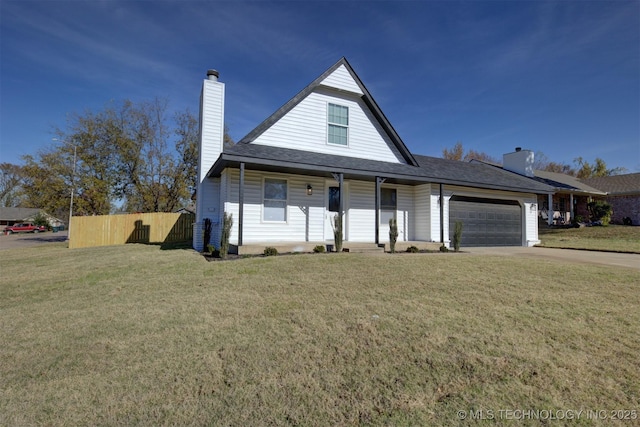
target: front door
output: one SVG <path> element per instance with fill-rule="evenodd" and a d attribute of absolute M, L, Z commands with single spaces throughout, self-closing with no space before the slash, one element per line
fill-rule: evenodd
<path fill-rule="evenodd" d="M 339 213 L 340 197 L 340 188 L 337 186 L 328 186 L 327 189 L 325 209 L 325 240 L 333 242 L 334 238 L 333 225 L 334 217 Z M 345 230 L 345 219 L 343 215 L 343 237 Z"/>

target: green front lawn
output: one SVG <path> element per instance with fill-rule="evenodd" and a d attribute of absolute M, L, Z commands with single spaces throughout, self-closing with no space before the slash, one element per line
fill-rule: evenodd
<path fill-rule="evenodd" d="M 640 273 L 633 270 L 514 257 L 496 257 L 465 254 L 318 254 L 252 258 L 210 263 L 191 250 L 164 251 L 154 246 L 132 245 L 74 250 L 53 246 L 2 252 L 0 263 L 0 425 L 541 425 L 539 419 L 517 419 L 517 410 L 638 410 L 640 403 Z M 576 425 L 611 425 L 611 419 L 589 419 L 585 413 Z M 475 420 L 481 410 L 496 417 L 490 421 Z M 638 420 L 619 423 L 632 426 Z"/>
<path fill-rule="evenodd" d="M 640 253 L 640 227 L 635 226 L 609 225 L 607 226 L 600 226 L 577 228 L 548 228 L 541 225 L 539 229 L 539 236 L 542 243 L 540 246 L 556 248 L 563 248 L 597 250 Z"/>

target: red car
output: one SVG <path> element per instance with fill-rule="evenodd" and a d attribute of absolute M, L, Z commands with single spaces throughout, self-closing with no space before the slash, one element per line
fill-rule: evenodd
<path fill-rule="evenodd" d="M 4 232 L 5 234 L 22 233 L 34 232 L 33 233 L 43 232 L 48 229 L 44 226 L 39 226 L 32 223 L 18 223 L 13 225 L 5 227 Z"/>

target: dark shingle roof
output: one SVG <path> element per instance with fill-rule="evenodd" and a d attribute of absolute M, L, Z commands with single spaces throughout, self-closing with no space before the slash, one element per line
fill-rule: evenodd
<path fill-rule="evenodd" d="M 235 146 L 226 148 L 207 176 L 218 176 L 225 167 L 236 166 L 242 162 L 250 169 L 255 169 L 330 176 L 334 173 L 344 173 L 346 177 L 353 179 L 373 180 L 375 176 L 380 176 L 399 183 L 415 184 L 424 183 L 439 183 L 489 189 L 536 193 L 551 193 L 554 189 L 546 185 L 510 172 L 482 164 L 461 162 L 426 156 L 415 155 L 418 166 L 319 153 L 255 144 L 236 144 Z"/>
<path fill-rule="evenodd" d="M 534 170 L 534 177 L 527 177 L 527 178 L 553 187 L 557 192 L 567 192 L 576 194 L 591 195 L 604 195 L 604 192 L 585 184 L 575 177 L 567 174 L 538 170 Z M 471 163 L 485 164 L 496 168 L 504 170 L 502 165 L 500 164 L 483 160 L 472 159 Z M 525 176 L 513 172 L 513 173 L 523 177 Z"/>
<path fill-rule="evenodd" d="M 22 221 L 41 212 L 41 209 L 33 208 L 27 208 L 5 207 L 0 207 L 0 220 L 7 221 Z"/>
<path fill-rule="evenodd" d="M 601 177 L 597 177 L 581 180 L 588 185 L 599 189 L 612 195 L 627 195 L 640 194 L 640 173 L 629 174 Z"/>
<path fill-rule="evenodd" d="M 559 191 L 565 191 L 574 193 L 578 193 L 596 195 L 604 195 L 604 192 L 598 189 L 588 185 L 573 176 L 561 173 L 538 170 L 535 170 L 534 173 L 537 180 L 554 187 Z"/>

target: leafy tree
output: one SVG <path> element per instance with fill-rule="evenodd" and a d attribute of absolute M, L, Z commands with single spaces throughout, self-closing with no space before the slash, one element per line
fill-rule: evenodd
<path fill-rule="evenodd" d="M 38 212 L 33 218 L 33 223 L 38 226 L 44 226 L 50 229 L 52 227 L 51 226 L 47 218 L 42 212 Z"/>
<path fill-rule="evenodd" d="M 22 193 L 24 197 L 23 207 L 39 208 L 57 217 L 63 217 L 68 214 L 72 177 L 72 160 L 66 157 L 62 158 L 53 152 L 40 152 L 37 158 L 29 154 L 23 157 L 26 163 L 23 167 Z"/>
<path fill-rule="evenodd" d="M 574 168 L 567 164 L 554 162 L 549 160 L 547 156 L 543 152 L 539 151 L 535 153 L 534 169 L 565 174 L 575 176 L 576 172 Z"/>
<path fill-rule="evenodd" d="M 21 201 L 21 187 L 23 170 L 21 166 L 4 162 L 6 163 L 0 163 L 0 207 L 16 207 L 20 205 Z"/>
<path fill-rule="evenodd" d="M 445 148 L 442 153 L 442 157 L 446 159 L 452 160 L 463 161 L 467 162 L 474 159 L 491 163 L 500 163 L 498 160 L 491 156 L 486 153 L 473 150 L 470 150 L 465 154 L 463 146 L 461 142 L 457 142 L 451 150 Z"/>
<path fill-rule="evenodd" d="M 110 214 L 117 202 L 129 211 L 151 212 L 172 211 L 186 204 L 196 196 L 199 128 L 197 118 L 187 110 L 170 116 L 167 100 L 157 98 L 152 100 L 135 103 L 128 100 L 108 103 L 102 110 L 70 115 L 65 129 L 56 129 L 57 140 L 51 147 L 36 154 L 24 156 L 25 165 L 21 170 L 21 192 L 24 196 L 23 205 L 41 208 L 62 217 L 68 210 L 70 192 L 74 189 L 74 215 Z M 234 144 L 225 127 L 225 147 Z"/>
<path fill-rule="evenodd" d="M 442 157 L 445 159 L 460 161 L 462 161 L 464 154 L 464 149 L 462 143 L 458 141 L 451 150 L 447 149 L 448 148 L 443 149 L 442 153 Z"/>
<path fill-rule="evenodd" d="M 574 161 L 578 167 L 576 174 L 576 178 L 583 179 L 594 177 L 601 177 L 621 174 L 627 171 L 625 167 L 619 167 L 608 169 L 604 160 L 600 158 L 596 158 L 594 164 L 591 164 L 581 157 L 577 157 Z"/>

